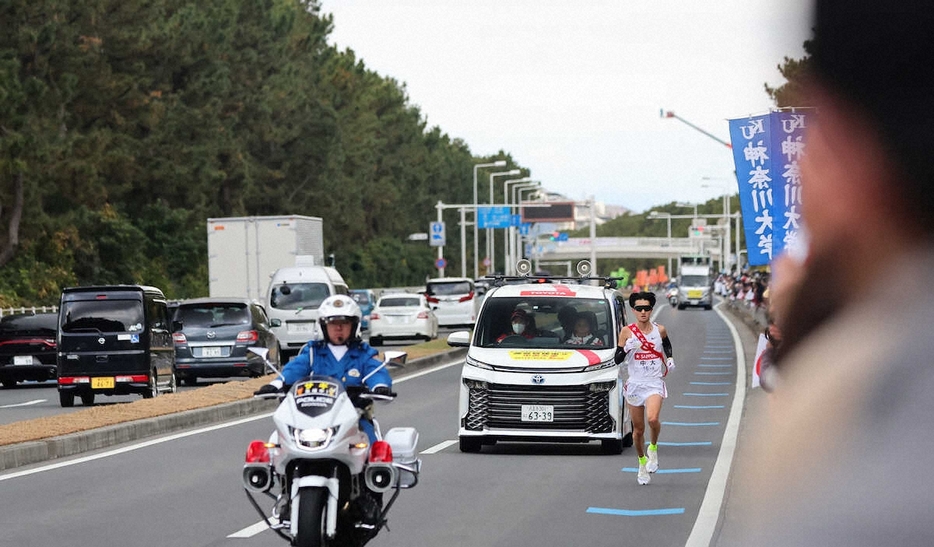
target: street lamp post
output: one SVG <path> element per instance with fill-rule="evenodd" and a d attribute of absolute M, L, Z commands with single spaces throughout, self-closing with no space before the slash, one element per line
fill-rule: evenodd
<path fill-rule="evenodd" d="M 474 256 L 474 278 L 479 277 L 479 259 L 478 206 L 478 169 L 490 167 L 503 167 L 508 164 L 505 160 L 499 160 L 494 162 L 478 164 L 474 165 L 473 170 L 473 200 L 474 222 L 473 234 Z"/>
<path fill-rule="evenodd" d="M 518 185 L 531 181 L 530 177 L 525 177 L 518 179 L 512 179 L 504 181 L 504 189 L 503 194 L 505 206 L 509 207 L 510 215 L 512 214 L 511 204 L 509 190 L 508 190 L 511 185 Z M 511 265 L 509 254 L 509 240 L 511 229 L 511 221 L 510 224 L 504 231 L 504 266 L 503 271 L 509 276 L 510 263 Z"/>
<path fill-rule="evenodd" d="M 725 235 L 722 240 L 721 270 L 728 270 L 728 260 L 731 254 L 730 243 L 731 232 L 730 213 L 730 193 L 728 187 L 723 187 L 718 185 L 702 184 L 702 187 L 717 188 L 724 190 L 723 199 L 723 212 L 725 224 Z M 702 180 L 716 180 L 710 177 L 702 177 Z"/>
<path fill-rule="evenodd" d="M 540 182 L 530 180 L 527 176 L 526 178 L 507 181 L 504 185 L 504 198 L 506 205 L 510 207 L 510 215 L 513 215 L 513 209 L 516 205 L 515 195 L 517 189 L 528 187 L 540 187 Z M 504 272 L 508 275 L 514 275 L 513 269 L 517 260 L 512 243 L 514 238 L 515 228 L 510 221 L 510 226 L 504 230 Z M 512 183 L 511 192 L 506 192 L 506 186 Z"/>
<path fill-rule="evenodd" d="M 528 185 L 518 185 L 513 187 L 513 197 L 512 201 L 518 209 L 522 201 L 522 193 L 528 191 L 538 191 L 541 187 L 540 182 L 535 182 Z M 511 242 L 513 250 L 511 254 L 513 258 L 512 262 L 513 268 L 518 260 L 523 257 L 522 246 L 522 236 L 517 230 L 513 230 L 513 241 Z"/>
<path fill-rule="evenodd" d="M 489 202 L 490 206 L 494 206 L 494 178 L 501 176 L 511 176 L 521 174 L 521 170 L 517 169 L 512 169 L 512 170 L 494 173 L 490 173 L 489 196 Z M 487 228 L 487 239 L 488 255 L 490 262 L 490 268 L 487 273 L 495 272 L 495 257 L 494 259 L 495 245 L 493 239 L 493 234 L 494 232 L 492 228 Z"/>
<path fill-rule="evenodd" d="M 671 244 L 671 220 L 672 214 L 665 212 L 651 211 L 647 217 L 651 219 L 665 218 L 667 221 L 667 237 L 668 241 L 667 243 L 670 250 Z M 668 275 L 673 275 L 674 273 L 672 270 L 672 259 L 670 255 L 668 258 Z"/>

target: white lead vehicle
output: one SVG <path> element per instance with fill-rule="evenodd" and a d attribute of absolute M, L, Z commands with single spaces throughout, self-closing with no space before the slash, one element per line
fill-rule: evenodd
<path fill-rule="evenodd" d="M 614 361 L 618 333 L 626 323 L 624 297 L 615 287 L 615 279 L 587 277 L 590 263 L 582 262 L 578 267 L 581 278 L 533 277 L 496 277 L 483 303 L 473 332 L 460 331 L 449 334 L 448 345 L 469 348 L 461 375 L 459 406 L 459 445 L 462 452 L 479 452 L 483 446 L 502 441 L 586 442 L 600 441 L 604 453 L 618 454 L 633 442 L 631 422 L 621 395 L 620 367 Z M 529 325 L 520 335 L 511 328 L 513 314 L 524 315 Z M 519 266 L 519 272 L 532 269 L 523 260 Z"/>

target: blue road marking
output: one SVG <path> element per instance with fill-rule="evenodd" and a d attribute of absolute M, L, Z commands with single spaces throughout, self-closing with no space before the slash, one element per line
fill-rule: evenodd
<path fill-rule="evenodd" d="M 695 393 L 687 392 L 682 394 L 685 396 L 692 396 L 709 397 L 724 396 L 728 396 L 730 393 Z"/>
<path fill-rule="evenodd" d="M 698 385 L 713 386 L 732 385 L 732 383 L 730 382 L 690 382 L 690 385 Z"/>
<path fill-rule="evenodd" d="M 695 423 L 685 422 L 667 422 L 663 421 L 661 425 L 676 426 L 716 426 L 720 425 L 720 422 L 699 422 Z"/>
<path fill-rule="evenodd" d="M 713 442 L 709 441 L 683 442 L 669 442 L 661 441 L 656 444 L 659 446 L 711 446 Z"/>
<path fill-rule="evenodd" d="M 702 372 L 695 372 L 696 375 L 720 376 L 728 375 L 732 375 L 734 373 L 732 372 L 706 372 L 700 371 Z"/>
<path fill-rule="evenodd" d="M 703 470 L 700 468 L 685 468 L 681 469 L 658 469 L 655 474 L 668 474 L 691 473 L 698 473 Z M 638 468 L 625 467 L 621 469 L 622 472 L 633 473 L 638 473 Z"/>
<path fill-rule="evenodd" d="M 734 359 L 730 357 L 705 357 L 701 356 L 700 360 L 715 361 L 733 361 Z"/>
<path fill-rule="evenodd" d="M 726 407 L 723 405 L 674 405 L 674 408 L 689 409 L 722 409 Z"/>
<path fill-rule="evenodd" d="M 721 364 L 698 364 L 697 366 L 701 367 L 710 368 L 732 368 L 733 365 Z"/>
<path fill-rule="evenodd" d="M 731 350 L 724 351 L 718 350 L 710 350 L 710 351 L 705 349 L 704 353 L 707 354 L 724 354 L 733 353 L 733 351 Z"/>
<path fill-rule="evenodd" d="M 720 345 L 715 346 L 711 345 L 707 345 L 706 347 L 705 345 L 705 349 L 731 349 L 734 347 L 730 345 L 722 346 L 718 346 Z"/>
<path fill-rule="evenodd" d="M 676 508 L 645 510 L 631 510 L 593 507 L 589 507 L 586 512 L 588 513 L 621 516 L 649 516 L 668 515 L 683 514 L 686 510 L 683 508 Z"/>

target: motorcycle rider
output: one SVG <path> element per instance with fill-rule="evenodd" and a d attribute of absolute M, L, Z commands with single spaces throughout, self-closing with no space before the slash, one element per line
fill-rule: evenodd
<path fill-rule="evenodd" d="M 303 378 L 313 374 L 335 377 L 346 386 L 363 386 L 366 377 L 365 387 L 376 394 L 387 395 L 391 393 L 392 380 L 387 368 L 377 369 L 383 364 L 377 357 L 378 352 L 359 338 L 358 329 L 362 316 L 359 306 L 351 297 L 344 295 L 334 295 L 325 299 L 318 309 L 318 320 L 324 340 L 312 340 L 305 344 L 297 355 L 284 366 L 278 378 L 253 393 L 259 395 L 279 392 Z M 361 428 L 373 442 L 377 439 L 372 421 L 363 416 L 360 421 Z"/>

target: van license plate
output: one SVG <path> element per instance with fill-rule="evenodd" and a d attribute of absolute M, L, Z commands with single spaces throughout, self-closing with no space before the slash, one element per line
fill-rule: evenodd
<path fill-rule="evenodd" d="M 222 347 L 202 347 L 202 357 L 208 358 L 211 357 L 222 357 Z"/>
<path fill-rule="evenodd" d="M 688 290 L 687 292 L 689 300 L 690 299 L 698 299 L 702 297 L 702 291 L 700 290 Z"/>
<path fill-rule="evenodd" d="M 526 422 L 553 422 L 554 416 L 554 405 L 521 405 L 521 421 Z"/>
<path fill-rule="evenodd" d="M 287 331 L 290 333 L 309 333 L 309 334 L 314 332 L 314 323 L 308 322 L 310 323 L 287 323 Z"/>
<path fill-rule="evenodd" d="M 92 389 L 113 389 L 115 386 L 115 379 L 112 377 L 95 377 L 91 379 L 91 385 Z"/>
<path fill-rule="evenodd" d="M 33 365 L 33 356 L 13 356 L 13 365 Z"/>

